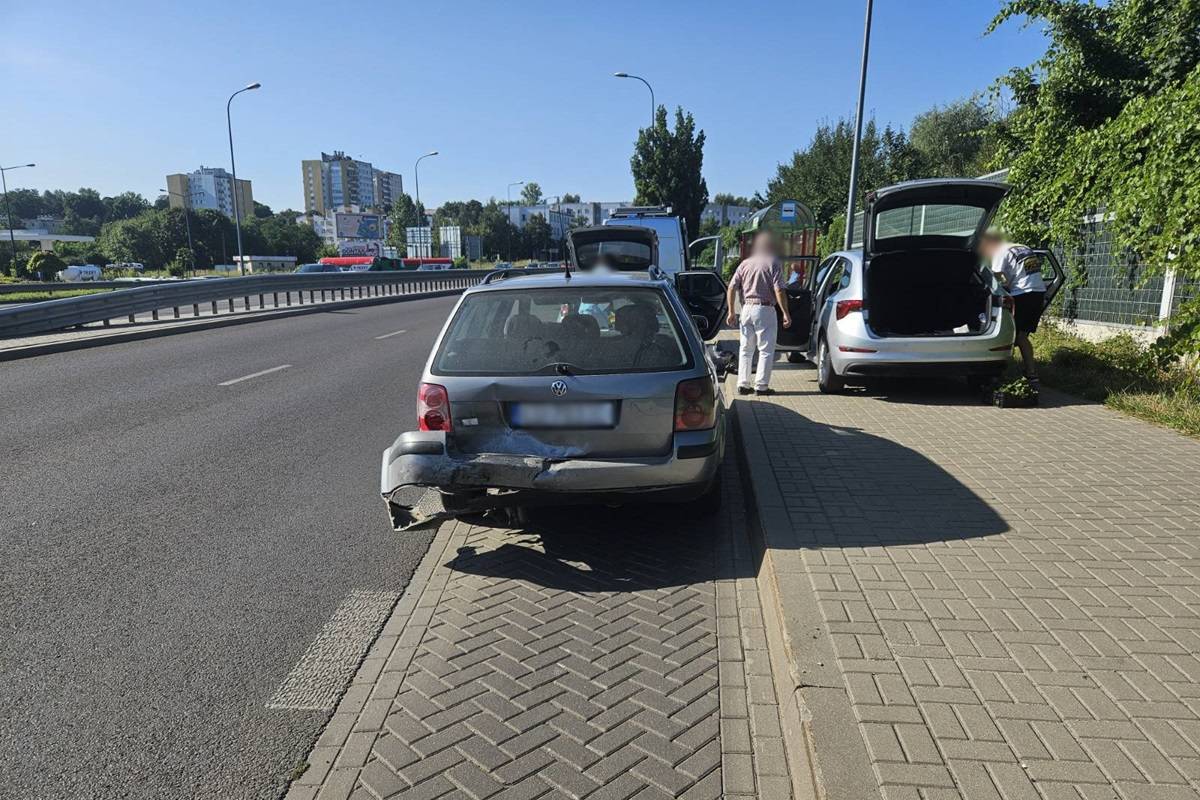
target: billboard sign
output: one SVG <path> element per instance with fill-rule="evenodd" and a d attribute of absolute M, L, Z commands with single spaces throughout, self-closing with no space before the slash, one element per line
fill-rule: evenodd
<path fill-rule="evenodd" d="M 345 241 L 339 243 L 337 247 L 340 256 L 375 257 L 381 256 L 383 250 L 382 243 L 378 241 Z"/>
<path fill-rule="evenodd" d="M 379 240 L 383 238 L 381 219 L 380 215 L 336 212 L 335 217 L 335 234 L 337 239 Z"/>

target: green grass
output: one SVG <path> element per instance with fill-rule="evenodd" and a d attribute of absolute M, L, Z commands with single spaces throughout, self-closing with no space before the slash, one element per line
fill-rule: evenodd
<path fill-rule="evenodd" d="M 93 294 L 111 290 L 105 289 L 78 289 L 65 291 L 49 292 L 31 291 L 0 294 L 0 304 L 13 303 L 27 303 Z"/>
<path fill-rule="evenodd" d="M 1086 399 L 1096 401 L 1133 416 L 1200 438 L 1200 368 L 1194 362 L 1190 367 L 1177 364 L 1162 365 L 1154 353 L 1125 333 L 1099 343 L 1089 342 L 1052 323 L 1045 323 L 1033 339 L 1039 374 L 1044 384 Z"/>

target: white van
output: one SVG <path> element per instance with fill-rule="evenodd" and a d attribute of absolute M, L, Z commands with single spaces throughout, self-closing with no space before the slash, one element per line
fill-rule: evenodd
<path fill-rule="evenodd" d="M 612 212 L 611 216 L 603 221 L 603 225 L 633 226 L 650 228 L 657 233 L 659 266 L 668 276 L 689 270 L 687 248 L 688 242 L 686 224 L 682 218 L 673 215 L 670 206 L 637 206 L 620 208 Z"/>
<path fill-rule="evenodd" d="M 60 281 L 70 282 L 97 281 L 102 279 L 102 271 L 100 267 L 96 265 L 89 264 L 85 265 L 73 265 L 61 270 L 56 273 L 56 279 Z"/>

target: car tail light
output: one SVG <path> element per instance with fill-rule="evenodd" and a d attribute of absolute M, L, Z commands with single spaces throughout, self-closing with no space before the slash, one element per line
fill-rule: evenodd
<path fill-rule="evenodd" d="M 447 391 L 443 386 L 435 384 L 421 383 L 418 392 L 418 429 L 424 431 L 452 431 L 450 408 Z"/>
<path fill-rule="evenodd" d="M 675 396 L 674 427 L 675 432 L 710 429 L 716 425 L 716 400 L 713 385 L 708 377 L 682 381 L 677 386 Z"/>
<path fill-rule="evenodd" d="M 862 311 L 863 305 L 862 300 L 857 299 L 855 300 L 847 300 L 837 301 L 835 309 L 836 317 L 839 321 L 850 313 Z"/>
<path fill-rule="evenodd" d="M 1012 296 L 1006 294 L 1001 297 L 1001 307 L 1011 313 L 1015 311 L 1015 303 Z"/>

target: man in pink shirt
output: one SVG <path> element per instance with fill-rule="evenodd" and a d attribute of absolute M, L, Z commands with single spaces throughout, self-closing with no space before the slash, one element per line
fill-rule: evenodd
<path fill-rule="evenodd" d="M 759 230 L 754 236 L 751 255 L 740 263 L 734 273 L 727 290 L 728 313 L 727 324 L 735 324 L 734 308 L 737 295 L 741 296 L 738 393 L 745 396 L 753 392 L 759 395 L 769 395 L 773 393 L 769 386 L 777 334 L 776 305 L 781 310 L 783 327 L 790 327 L 791 321 L 788 311 L 784 282 L 772 235 L 769 230 Z M 750 382 L 755 348 L 758 352 L 759 361 L 753 389 Z"/>

